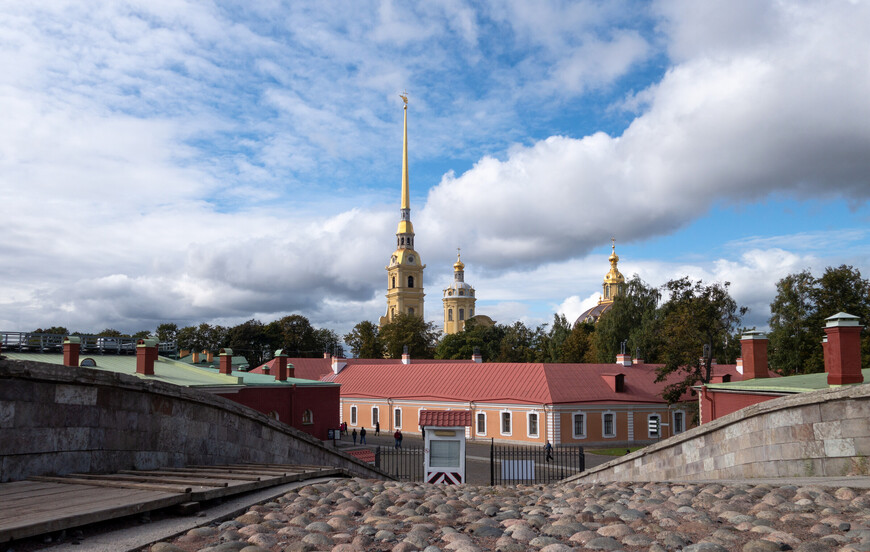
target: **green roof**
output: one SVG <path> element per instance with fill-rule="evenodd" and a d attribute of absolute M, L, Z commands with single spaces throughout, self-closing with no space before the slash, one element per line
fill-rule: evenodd
<path fill-rule="evenodd" d="M 724 383 L 706 384 L 706 387 L 712 390 L 775 393 L 782 393 L 786 394 L 801 393 L 829 388 L 827 381 L 828 373 L 818 373 L 788 376 L 776 378 L 759 378 L 748 380 Z M 870 368 L 862 370 L 865 383 L 870 383 Z"/>
<path fill-rule="evenodd" d="M 340 384 L 336 383 L 297 378 L 288 378 L 283 381 L 276 380 L 274 375 L 232 370 L 232 376 L 237 377 L 246 385 L 254 385 L 258 386 L 267 385 L 286 385 L 309 386 L 339 386 Z M 217 368 L 202 367 L 201 370 L 217 373 Z"/>

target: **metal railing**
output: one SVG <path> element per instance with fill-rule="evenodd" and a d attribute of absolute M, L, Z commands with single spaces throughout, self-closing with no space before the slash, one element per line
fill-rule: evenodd
<path fill-rule="evenodd" d="M 548 450 L 546 447 L 509 446 L 496 446 L 492 440 L 490 456 L 490 485 L 523 484 L 544 484 L 562 480 L 585 470 L 585 454 L 582 447 L 558 445 Z"/>
<path fill-rule="evenodd" d="M 400 481 L 423 481 L 424 477 L 424 450 L 421 448 L 396 449 L 392 447 L 388 447 L 378 446 L 375 452 L 375 466 L 385 471 Z"/>
<path fill-rule="evenodd" d="M 31 332 L 8 332 L 2 331 L 0 335 L 0 346 L 7 351 L 53 353 L 62 352 L 65 334 L 55 334 Z M 131 337 L 112 337 L 86 334 L 76 336 L 80 338 L 80 352 L 85 353 L 114 354 L 135 354 L 138 339 Z M 175 353 L 177 349 L 175 342 L 160 342 L 157 350 L 161 354 L 168 354 Z"/>

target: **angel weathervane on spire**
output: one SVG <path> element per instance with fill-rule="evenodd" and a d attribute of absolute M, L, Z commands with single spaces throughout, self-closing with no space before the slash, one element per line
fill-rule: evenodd
<path fill-rule="evenodd" d="M 408 103 L 408 100 L 407 91 L 405 91 L 402 93 L 398 95 L 402 98 L 405 105 L 406 107 Z"/>
<path fill-rule="evenodd" d="M 615 252 L 615 237 L 611 237 L 612 247 L 612 252 L 616 253 Z"/>

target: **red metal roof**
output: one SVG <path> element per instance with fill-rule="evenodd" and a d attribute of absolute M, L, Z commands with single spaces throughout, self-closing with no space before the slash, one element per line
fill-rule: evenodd
<path fill-rule="evenodd" d="M 463 427 L 472 425 L 471 410 L 421 410 L 419 414 L 419 426 L 448 427 Z"/>
<path fill-rule="evenodd" d="M 327 378 L 342 385 L 341 397 L 382 398 L 417 400 L 441 400 L 535 404 L 596 403 L 663 403 L 661 396 L 663 388 L 678 377 L 655 383 L 656 369 L 662 365 L 644 364 L 625 367 L 614 364 L 475 363 L 461 361 L 433 363 L 421 361 L 408 364 L 349 364 L 339 374 Z M 613 391 L 601 375 L 616 372 L 625 373 L 623 393 Z M 733 365 L 715 365 L 714 373 L 731 373 L 733 381 L 741 378 Z"/>
<path fill-rule="evenodd" d="M 350 450 L 344 451 L 348 454 L 357 458 L 362 461 L 369 463 L 375 463 L 375 455 L 373 451 L 369 449 L 357 449 L 355 450 Z"/>
<path fill-rule="evenodd" d="M 332 358 L 288 358 L 288 364 L 294 365 L 296 378 L 317 380 L 332 381 Z M 339 362 L 346 363 L 346 366 L 355 365 L 401 365 L 401 359 L 353 359 L 339 359 Z M 474 362 L 470 360 L 430 360 L 420 361 L 432 364 L 451 363 L 467 364 Z M 254 373 L 264 373 L 263 367 L 268 366 L 271 374 L 274 374 L 274 368 L 275 358 L 250 371 Z"/>

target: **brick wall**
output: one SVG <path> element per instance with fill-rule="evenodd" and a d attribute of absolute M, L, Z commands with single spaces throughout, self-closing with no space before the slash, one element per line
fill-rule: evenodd
<path fill-rule="evenodd" d="M 858 475 L 870 475 L 870 385 L 862 384 L 778 398 L 751 406 L 592 469 L 569 480 L 586 482 L 683 480 Z"/>
<path fill-rule="evenodd" d="M 387 475 L 352 457 L 324 446 L 320 440 L 229 400 L 193 389 L 102 371 L 40 363 L 0 360 L 0 482 L 19 480 L 35 475 L 81 472 L 113 472 L 123 469 L 151 469 L 163 466 L 178 467 L 189 464 L 224 464 L 242 462 L 314 464 L 341 468 L 361 477 L 387 479 Z"/>

